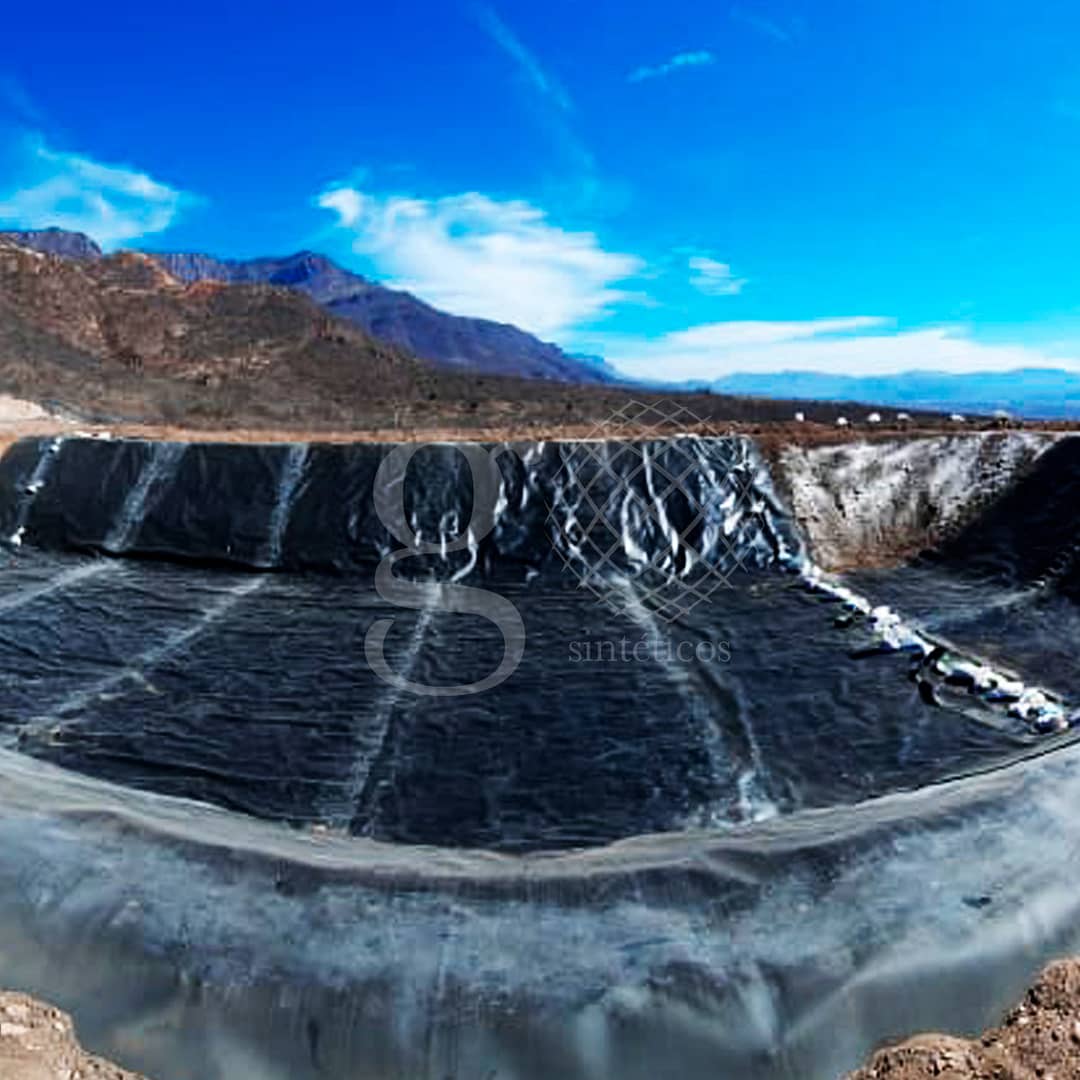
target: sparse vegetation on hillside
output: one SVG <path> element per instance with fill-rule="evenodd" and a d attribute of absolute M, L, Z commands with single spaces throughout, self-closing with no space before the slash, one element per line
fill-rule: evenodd
<path fill-rule="evenodd" d="M 603 421 L 625 405 L 630 392 L 625 387 L 575 385 L 439 369 L 334 318 L 303 294 L 277 286 L 178 281 L 150 257 L 128 252 L 102 259 L 77 260 L 29 250 L 0 239 L 0 390 L 100 421 L 158 423 L 196 428 L 257 427 L 349 430 L 551 428 L 570 423 L 583 428 Z M 833 424 L 841 407 L 699 393 L 681 398 L 692 414 L 712 424 L 787 422 L 800 410 L 809 418 Z"/>

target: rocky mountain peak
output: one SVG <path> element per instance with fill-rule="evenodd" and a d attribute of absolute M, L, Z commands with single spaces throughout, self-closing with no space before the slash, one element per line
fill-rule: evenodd
<path fill-rule="evenodd" d="M 85 235 L 54 229 L 3 234 L 22 247 L 82 262 L 102 263 L 110 273 L 122 273 L 124 285 L 160 288 L 175 283 L 218 282 L 233 285 L 266 285 L 286 288 L 305 295 L 332 316 L 353 324 L 375 339 L 400 348 L 438 366 L 486 375 L 503 375 L 581 384 L 619 381 L 616 374 L 595 360 L 574 357 L 514 326 L 486 319 L 456 316 L 439 310 L 406 292 L 393 289 L 345 269 L 321 254 L 305 249 L 286 256 L 245 260 L 223 259 L 197 252 L 103 255 L 97 245 Z"/>
<path fill-rule="evenodd" d="M 86 234 L 54 228 L 37 230 L 11 231 L 0 231 L 0 240 L 4 240 L 25 248 L 47 254 L 82 260 L 100 259 L 103 255 L 101 248 Z"/>

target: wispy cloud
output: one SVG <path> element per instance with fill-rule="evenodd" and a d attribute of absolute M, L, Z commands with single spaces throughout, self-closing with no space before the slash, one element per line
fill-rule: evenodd
<path fill-rule="evenodd" d="M 759 13 L 734 5 L 730 10 L 730 16 L 733 21 L 741 24 L 753 30 L 762 35 L 786 44 L 792 43 L 795 36 L 792 31 L 778 22 Z"/>
<path fill-rule="evenodd" d="M 544 178 L 549 199 L 554 198 L 560 205 L 594 209 L 605 204 L 608 185 L 600 178 L 594 154 L 575 129 L 575 108 L 571 96 L 559 80 L 490 5 L 482 2 L 472 5 L 472 14 L 483 32 L 512 62 L 521 84 L 528 93 L 528 111 L 533 121 L 544 132 L 561 160 L 537 171 Z"/>
<path fill-rule="evenodd" d="M 170 228 L 183 208 L 199 201 L 176 188 L 156 180 L 145 173 L 122 165 L 107 165 L 78 154 L 52 150 L 39 135 L 23 140 L 23 178 L 8 190 L 0 189 L 0 223 L 13 228 L 43 228 L 52 226 L 83 232 L 107 248 Z"/>
<path fill-rule="evenodd" d="M 829 374 L 890 375 L 916 370 L 956 373 L 1003 371 L 1034 367 L 1080 369 L 1080 358 L 1056 355 L 1033 347 L 1013 344 L 992 344 L 976 341 L 964 327 L 946 326 L 897 331 L 892 320 L 878 317 L 854 317 L 781 322 L 750 321 L 706 324 L 649 340 L 610 336 L 588 342 L 592 351 L 602 351 L 610 363 L 630 377 L 653 381 L 709 381 L 734 373 L 777 373 L 787 371 L 810 371 Z"/>
<path fill-rule="evenodd" d="M 44 115 L 21 81 L 10 73 L 0 73 L 0 109 L 12 113 L 20 122 L 36 126 L 43 123 Z"/>
<path fill-rule="evenodd" d="M 547 71 L 536 57 L 523 43 L 492 7 L 480 4 L 473 9 L 481 27 L 496 44 L 511 58 L 529 83 L 540 93 L 548 98 L 564 111 L 571 112 L 573 105 L 568 94 L 556 78 Z"/>
<path fill-rule="evenodd" d="M 653 66 L 642 66 L 632 71 L 628 77 L 628 82 L 637 83 L 671 74 L 680 70 L 709 66 L 716 62 L 716 56 L 710 51 L 705 49 L 678 53 L 663 63 Z"/>
<path fill-rule="evenodd" d="M 747 283 L 747 279 L 735 277 L 730 265 L 704 255 L 696 255 L 689 258 L 688 265 L 691 272 L 690 284 L 700 292 L 712 296 L 731 296 L 739 294 Z"/>
<path fill-rule="evenodd" d="M 366 257 L 393 284 L 453 313 L 510 322 L 539 334 L 557 336 L 609 313 L 614 305 L 634 298 L 622 285 L 645 267 L 636 256 L 606 251 L 592 232 L 567 232 L 550 221 L 544 211 L 523 201 L 499 201 L 475 192 L 432 199 L 366 193 L 354 187 L 336 186 L 319 195 L 318 205 L 336 214 L 338 226 L 350 232 L 354 251 Z"/>

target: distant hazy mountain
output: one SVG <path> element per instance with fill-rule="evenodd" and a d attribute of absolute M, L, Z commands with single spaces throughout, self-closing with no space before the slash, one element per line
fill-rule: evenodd
<path fill-rule="evenodd" d="M 234 283 L 265 283 L 285 286 L 304 292 L 332 314 L 360 326 L 375 338 L 401 347 L 418 356 L 446 366 L 495 375 L 512 375 L 572 382 L 611 382 L 616 376 L 600 362 L 572 357 L 514 326 L 481 319 L 460 317 L 439 311 L 406 292 L 390 289 L 347 271 L 321 255 L 303 251 L 292 256 L 239 261 L 218 259 L 198 254 L 153 254 L 154 258 L 174 276 L 185 281 L 216 280 Z"/>
<path fill-rule="evenodd" d="M 1031 418 L 1080 418 L 1080 373 L 1046 369 L 1020 369 L 1012 371 L 952 375 L 918 371 L 888 376 L 847 376 L 795 371 L 764 374 L 734 374 L 714 381 L 707 386 L 717 393 L 820 400 L 860 401 L 904 408 L 983 413 L 1000 409 Z"/>
<path fill-rule="evenodd" d="M 76 259 L 98 259 L 102 257 L 102 252 L 99 246 L 85 234 L 53 228 L 40 230 L 0 232 L 0 241 L 6 240 L 27 248 L 45 253 Z"/>
<path fill-rule="evenodd" d="M 627 384 L 630 380 L 607 361 L 604 357 L 584 354 L 574 354 L 571 358 L 594 372 L 604 381 Z"/>

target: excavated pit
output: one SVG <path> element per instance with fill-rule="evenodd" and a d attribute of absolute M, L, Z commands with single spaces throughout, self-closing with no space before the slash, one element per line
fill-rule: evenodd
<path fill-rule="evenodd" d="M 0 958 L 19 985 L 72 1011 L 91 1048 L 158 1078 L 380 1076 L 827 1078 L 855 1065 L 877 1041 L 922 1027 L 984 1025 L 1050 955 L 1077 942 L 1067 853 L 1080 836 L 1069 807 L 1078 758 L 1071 727 L 1080 666 L 1068 656 L 1076 637 L 1071 489 L 1080 473 L 1080 440 L 1002 433 L 787 452 L 772 472 L 749 438 L 420 448 L 409 465 L 387 469 L 394 448 L 370 446 L 216 446 L 80 439 L 24 440 L 0 460 L 0 532 L 10 543 L 0 587 Z M 459 692 L 490 677 L 521 646 L 511 674 L 479 694 Z M 934 544 L 937 554 L 890 570 L 883 561 Z M 380 640 L 391 681 L 372 670 L 371 640 Z M 1019 514 L 1041 515 L 1037 536 L 1015 525 Z M 398 557 L 405 531 L 419 552 Z M 819 568 L 863 568 L 841 578 Z"/>

